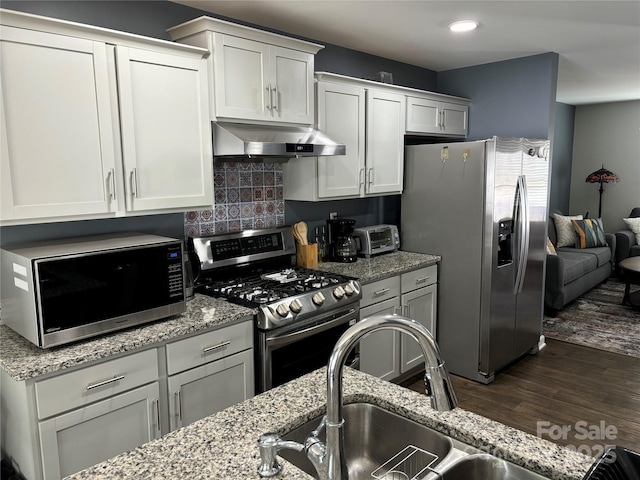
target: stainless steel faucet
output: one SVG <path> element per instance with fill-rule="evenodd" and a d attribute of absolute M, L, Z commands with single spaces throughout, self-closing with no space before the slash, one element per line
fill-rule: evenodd
<path fill-rule="evenodd" d="M 304 445 L 294 442 L 285 442 L 273 433 L 263 435 L 259 441 L 261 457 L 261 464 L 258 470 L 261 476 L 266 477 L 273 476 L 280 472 L 282 467 L 276 460 L 277 451 L 283 448 L 287 448 L 304 451 L 316 470 L 320 480 L 348 480 L 348 473 L 344 451 L 344 421 L 342 413 L 342 371 L 347 356 L 356 343 L 364 336 L 376 330 L 392 329 L 406 333 L 416 340 L 422 349 L 425 361 L 425 383 L 426 393 L 430 398 L 432 407 L 438 411 L 448 411 L 457 407 L 458 403 L 451 381 L 437 344 L 427 329 L 416 321 L 406 317 L 388 314 L 368 317 L 350 328 L 341 336 L 334 348 L 329 360 L 327 370 L 327 401 L 326 414 L 317 428 L 307 438 Z M 326 429 L 326 444 L 322 443 L 318 437 L 323 428 Z"/>

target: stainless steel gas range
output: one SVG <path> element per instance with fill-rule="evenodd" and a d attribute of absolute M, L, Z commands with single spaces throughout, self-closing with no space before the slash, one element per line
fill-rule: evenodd
<path fill-rule="evenodd" d="M 295 246 L 291 227 L 271 229 L 252 230 L 229 234 L 191 238 L 190 244 L 196 257 L 196 271 L 195 290 L 200 293 L 217 297 L 255 309 L 256 371 L 256 391 L 261 392 L 326 365 L 333 346 L 344 331 L 359 320 L 360 284 L 356 279 L 316 270 L 295 267 Z M 360 362 L 356 347 L 348 359 L 348 365 L 357 368 Z"/>

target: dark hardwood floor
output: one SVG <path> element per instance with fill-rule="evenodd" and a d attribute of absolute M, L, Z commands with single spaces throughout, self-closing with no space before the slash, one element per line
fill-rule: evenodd
<path fill-rule="evenodd" d="M 601 452 L 602 446 L 617 445 L 640 451 L 640 359 L 558 341 L 547 339 L 547 346 L 536 355 L 527 356 L 496 375 L 493 383 L 485 385 L 456 376 L 452 376 L 453 385 L 462 408 L 559 444 L 572 446 L 589 455 L 596 456 Z M 424 392 L 422 378 L 416 376 L 402 384 L 413 390 Z"/>

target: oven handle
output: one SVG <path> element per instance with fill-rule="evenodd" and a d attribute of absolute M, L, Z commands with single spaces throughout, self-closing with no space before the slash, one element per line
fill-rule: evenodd
<path fill-rule="evenodd" d="M 318 325 L 314 325 L 300 331 L 273 337 L 267 337 L 266 344 L 270 346 L 276 346 L 290 343 L 311 337 L 316 334 L 335 327 L 336 326 L 355 319 L 349 317 L 359 309 L 353 308 L 347 313 L 333 320 Z M 356 322 L 359 319 L 355 318 Z"/>

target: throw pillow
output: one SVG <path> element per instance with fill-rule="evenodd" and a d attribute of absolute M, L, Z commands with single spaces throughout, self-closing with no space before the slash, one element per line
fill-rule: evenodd
<path fill-rule="evenodd" d="M 623 221 L 628 225 L 630 229 L 635 235 L 637 244 L 640 244 L 640 217 L 634 217 L 632 218 L 623 218 Z"/>
<path fill-rule="evenodd" d="M 582 220 L 571 220 L 575 231 L 575 248 L 581 248 L 579 249 L 607 246 L 605 235 L 601 219 L 586 219 Z"/>
<path fill-rule="evenodd" d="M 572 247 L 575 243 L 575 233 L 571 221 L 574 220 L 581 220 L 583 219 L 582 215 L 572 216 L 565 216 L 553 213 L 553 215 L 557 236 L 556 248 L 567 247 Z"/>
<path fill-rule="evenodd" d="M 549 237 L 547 237 L 547 242 L 546 251 L 548 255 L 557 255 L 557 253 L 555 249 L 555 247 Z"/>

